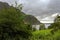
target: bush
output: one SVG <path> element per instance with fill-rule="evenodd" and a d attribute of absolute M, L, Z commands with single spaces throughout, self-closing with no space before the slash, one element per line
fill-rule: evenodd
<path fill-rule="evenodd" d="M 0 40 L 10 40 L 8 39 L 13 40 L 14 39 L 19 40 L 21 38 L 19 37 L 28 39 L 31 35 L 31 29 L 27 29 L 31 27 L 27 25 L 29 24 L 24 24 L 23 20 L 25 16 L 24 16 L 23 12 L 22 12 L 19 10 L 13 7 L 11 7 L 7 9 L 3 8 L 4 9 L 0 10 Z"/>

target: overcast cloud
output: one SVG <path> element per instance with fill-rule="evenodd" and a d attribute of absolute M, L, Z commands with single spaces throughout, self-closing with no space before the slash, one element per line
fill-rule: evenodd
<path fill-rule="evenodd" d="M 44 16 L 52 14 L 53 12 L 53 14 L 57 12 L 60 12 L 60 0 L 17 0 L 17 1 L 18 3 L 22 3 L 24 7 L 23 6 L 23 11 L 28 14 L 30 14 L 35 16 L 39 16 L 46 15 Z M 10 4 L 14 4 L 14 3 L 16 0 L 0 0 L 0 1 L 7 2 Z"/>
<path fill-rule="evenodd" d="M 50 1 L 46 0 L 44 1 L 46 2 L 44 2 L 40 0 L 32 0 L 34 1 L 30 0 L 26 1 L 28 0 L 24 0 L 25 2 L 24 1 L 25 7 L 24 8 L 24 12 L 28 13 L 26 14 L 31 14 L 37 16 L 43 16 L 41 15 L 45 16 L 43 17 L 48 16 L 55 13 L 60 13 L 60 0 L 48 0 Z M 25 4 L 25 3 L 26 3 L 27 4 Z M 23 1 L 23 0 L 22 0 L 22 1 Z"/>

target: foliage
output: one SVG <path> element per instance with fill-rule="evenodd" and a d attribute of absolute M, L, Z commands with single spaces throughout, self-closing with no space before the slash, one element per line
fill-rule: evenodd
<path fill-rule="evenodd" d="M 24 20 L 25 15 L 22 14 L 24 13 L 19 10 L 13 7 L 11 7 L 7 9 L 3 8 L 0 12 L 0 40 L 10 40 L 8 39 L 12 40 L 16 39 L 17 40 L 21 40 L 19 39 L 24 38 L 28 39 L 29 37 L 30 35 L 31 37 L 31 29 L 27 29 L 32 27 L 28 25 L 30 24 L 24 24 L 23 18 Z"/>
<path fill-rule="evenodd" d="M 60 30 L 56 31 L 58 32 L 55 32 L 54 36 L 53 34 L 54 40 L 60 40 Z"/>
<path fill-rule="evenodd" d="M 57 31 L 53 34 L 50 32 L 54 29 L 48 29 L 46 30 L 42 30 L 33 32 L 32 35 L 33 33 L 32 40 L 60 40 L 60 30 Z"/>
<path fill-rule="evenodd" d="M 33 31 L 36 31 L 36 28 L 34 26 Z"/>

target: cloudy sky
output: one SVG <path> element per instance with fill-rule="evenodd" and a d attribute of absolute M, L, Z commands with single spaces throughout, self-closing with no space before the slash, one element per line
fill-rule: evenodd
<path fill-rule="evenodd" d="M 17 4 L 22 3 L 24 7 L 23 8 L 23 12 L 25 12 L 27 14 L 33 15 L 37 17 L 38 19 L 42 19 L 40 18 L 45 19 L 47 18 L 48 20 L 50 18 L 51 20 L 51 17 L 54 13 L 55 16 L 56 13 L 60 13 L 60 0 L 4 0 L 0 0 L 1 1 L 9 3 L 11 5 L 12 3 L 13 5 L 15 1 L 17 1 L 19 3 Z M 51 16 L 49 18 L 46 17 Z M 52 16 L 52 18 L 53 18 L 53 17 Z"/>

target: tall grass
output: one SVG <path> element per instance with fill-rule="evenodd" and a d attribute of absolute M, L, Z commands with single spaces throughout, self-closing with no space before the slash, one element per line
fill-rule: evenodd
<path fill-rule="evenodd" d="M 48 30 L 44 30 L 36 31 L 32 32 L 33 35 L 31 40 L 60 40 L 60 30 L 59 30 L 55 32 L 54 33 L 54 34 L 51 33 L 52 29 L 46 29 Z"/>

